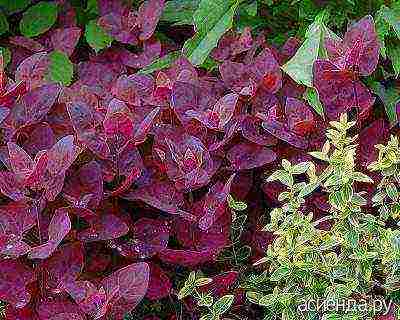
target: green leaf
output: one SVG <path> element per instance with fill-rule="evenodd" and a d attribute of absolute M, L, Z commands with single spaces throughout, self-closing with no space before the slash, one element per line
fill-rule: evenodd
<path fill-rule="evenodd" d="M 67 86 L 71 84 L 73 76 L 73 65 L 66 54 L 60 51 L 54 51 L 49 54 L 50 63 L 48 71 L 50 80 Z"/>
<path fill-rule="evenodd" d="M 324 117 L 324 108 L 319 98 L 319 95 L 316 89 L 315 88 L 307 87 L 303 97 L 321 117 Z"/>
<path fill-rule="evenodd" d="M 325 50 L 323 47 L 323 40 L 328 35 L 331 37 L 337 38 L 332 31 L 329 30 L 323 23 L 325 12 L 322 12 L 315 20 L 315 21 L 309 28 L 306 34 L 306 38 L 301 47 L 297 51 L 295 55 L 284 65 L 282 66 L 282 70 L 286 72 L 295 82 L 309 87 L 313 87 L 313 65 L 316 59 L 321 55 L 326 55 Z"/>
<path fill-rule="evenodd" d="M 8 48 L 2 47 L 0 47 L 0 54 L 3 55 L 3 62 L 5 68 L 11 60 L 11 52 Z"/>
<path fill-rule="evenodd" d="M 395 184 L 391 183 L 387 185 L 385 189 L 386 189 L 386 192 L 390 199 L 394 201 L 397 200 L 398 194 L 397 188 Z"/>
<path fill-rule="evenodd" d="M 397 37 L 400 39 L 400 7 L 391 9 L 383 5 L 380 10 L 381 10 L 383 19 L 385 20 L 394 31 Z"/>
<path fill-rule="evenodd" d="M 31 7 L 24 13 L 22 18 L 20 22 L 20 30 L 23 35 L 27 37 L 34 37 L 39 35 L 49 30 L 53 26 L 57 19 L 58 11 L 57 4 L 49 2 L 40 2 L 35 5 Z"/>
<path fill-rule="evenodd" d="M 295 165 L 291 168 L 291 173 L 297 175 L 305 173 L 309 168 L 310 167 L 310 163 L 308 162 L 302 162 Z"/>
<path fill-rule="evenodd" d="M 291 273 L 291 269 L 289 267 L 285 266 L 281 266 L 272 273 L 270 277 L 270 281 L 274 281 L 277 282 L 286 277 Z"/>
<path fill-rule="evenodd" d="M 177 297 L 179 298 L 177 299 L 183 299 L 188 296 L 194 291 L 194 287 L 192 286 L 184 286 L 179 292 Z"/>
<path fill-rule="evenodd" d="M 212 282 L 213 280 L 210 278 L 198 278 L 200 279 L 196 279 L 194 284 L 195 284 L 196 287 L 200 287 L 208 284 Z"/>
<path fill-rule="evenodd" d="M 236 211 L 243 211 L 247 209 L 247 205 L 246 203 L 241 201 L 236 201 L 229 193 L 228 198 L 228 206 L 232 209 Z"/>
<path fill-rule="evenodd" d="M 243 9 L 249 16 L 254 17 L 257 15 L 258 5 L 257 1 L 253 1 L 252 3 L 244 5 Z"/>
<path fill-rule="evenodd" d="M 3 8 L 5 13 L 8 15 L 10 15 L 23 10 L 29 6 L 31 2 L 31 0 L 1 0 L 0 4 L 0 8 Z"/>
<path fill-rule="evenodd" d="M 181 56 L 181 52 L 179 51 L 174 51 L 162 57 L 157 59 L 154 61 L 149 65 L 141 69 L 138 73 L 141 74 L 150 74 L 156 71 L 168 68 Z"/>
<path fill-rule="evenodd" d="M 389 120 L 392 124 L 396 124 L 398 120 L 397 117 L 396 106 L 400 101 L 400 90 L 395 87 L 391 87 L 386 89 L 383 85 L 378 82 L 373 82 L 369 84 L 374 93 L 378 95 L 384 104 L 385 110 Z"/>
<path fill-rule="evenodd" d="M 194 65 L 198 66 L 202 65 L 208 56 L 212 49 L 216 47 L 220 38 L 226 31 L 232 27 L 232 23 L 235 12 L 238 6 L 238 1 L 232 2 L 228 0 L 201 0 L 198 8 L 195 12 L 193 17 L 195 25 L 196 33 L 192 38 L 186 41 L 183 47 L 183 52 Z"/>
<path fill-rule="evenodd" d="M 9 31 L 9 24 L 5 15 L 1 10 L 0 13 L 0 36 L 8 31 Z"/>
<path fill-rule="evenodd" d="M 195 12 L 199 5 L 200 0 L 174 0 L 166 2 L 162 17 L 161 17 L 160 21 L 162 21 L 174 23 L 174 25 L 191 25 L 194 23 L 193 18 Z"/>
<path fill-rule="evenodd" d="M 354 172 L 352 175 L 352 179 L 355 181 L 367 183 L 372 183 L 374 182 L 370 177 L 363 173 L 359 172 Z"/>
<path fill-rule="evenodd" d="M 85 34 L 86 40 L 91 47 L 96 51 L 96 53 L 105 48 L 109 47 L 111 44 L 113 40 L 113 38 L 109 35 L 99 26 L 98 25 L 96 20 L 91 20 L 86 27 Z"/>
<path fill-rule="evenodd" d="M 388 44 L 387 49 L 387 54 L 392 63 L 393 69 L 395 73 L 396 78 L 398 78 L 400 74 L 400 44 L 398 40 L 395 45 L 391 42 Z"/>
<path fill-rule="evenodd" d="M 213 313 L 217 315 L 221 315 L 228 311 L 232 304 L 234 300 L 234 295 L 225 295 L 216 301 L 212 307 L 212 309 Z"/>

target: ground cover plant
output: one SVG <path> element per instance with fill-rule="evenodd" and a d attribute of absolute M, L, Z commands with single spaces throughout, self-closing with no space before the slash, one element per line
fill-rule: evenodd
<path fill-rule="evenodd" d="M 400 158 L 399 139 L 400 101 L 400 2 L 387 0 L 74 0 L 41 1 L 33 0 L 0 0 L 0 319 L 13 320 L 219 320 L 270 320 L 400 319 Z"/>

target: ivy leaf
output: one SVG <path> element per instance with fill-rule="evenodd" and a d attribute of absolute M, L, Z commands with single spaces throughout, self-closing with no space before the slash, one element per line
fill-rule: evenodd
<path fill-rule="evenodd" d="M 162 17 L 161 17 L 160 21 L 171 22 L 175 25 L 192 25 L 194 21 L 193 22 L 193 17 L 195 12 L 199 5 L 200 0 L 174 0 L 166 2 Z"/>
<path fill-rule="evenodd" d="M 88 43 L 96 52 L 97 53 L 101 50 L 110 46 L 113 40 L 113 38 L 109 35 L 99 26 L 98 25 L 96 20 L 91 20 L 87 25 L 86 27 L 85 34 L 86 39 Z"/>
<path fill-rule="evenodd" d="M 193 17 L 196 31 L 196 34 L 190 39 L 186 41 L 183 48 L 183 52 L 192 63 L 192 64 L 197 66 L 202 65 L 208 56 L 212 49 L 216 47 L 220 38 L 226 31 L 232 27 L 233 18 L 239 3 L 225 0 L 201 0 L 198 8 L 195 12 Z"/>
<path fill-rule="evenodd" d="M 400 74 L 400 44 L 398 41 L 396 44 L 390 43 L 388 44 L 387 49 L 387 54 L 392 63 L 393 68 L 395 72 L 395 77 L 398 78 Z"/>
<path fill-rule="evenodd" d="M 400 6 L 398 7 L 393 8 L 389 8 L 384 5 L 383 5 L 380 10 L 381 17 L 385 20 L 388 25 L 393 29 L 397 37 L 400 39 Z"/>
<path fill-rule="evenodd" d="M 48 75 L 51 81 L 55 82 L 60 83 L 66 86 L 70 85 L 72 80 L 73 74 L 73 65 L 66 54 L 60 51 L 54 51 L 49 54 L 50 63 L 48 71 L 49 73 Z"/>
<path fill-rule="evenodd" d="M 4 12 L 8 15 L 10 15 L 23 10 L 29 6 L 31 2 L 31 0 L 2 0 L 0 6 L 0 8 L 4 9 Z"/>
<path fill-rule="evenodd" d="M 315 18 L 315 22 L 311 24 L 306 34 L 306 38 L 302 46 L 298 49 L 296 53 L 282 68 L 294 81 L 300 84 L 312 87 L 313 79 L 313 65 L 316 59 L 320 56 L 326 56 L 325 47 L 324 49 L 323 43 L 326 36 L 331 38 L 338 39 L 336 35 L 324 25 L 323 21 L 325 16 L 325 12 L 323 12 Z"/>
<path fill-rule="evenodd" d="M 400 101 L 400 91 L 395 87 L 391 87 L 386 89 L 383 85 L 378 82 L 371 82 L 370 86 L 374 93 L 378 95 L 382 101 L 384 105 L 387 116 L 392 125 L 395 125 L 398 121 L 397 117 L 396 106 Z"/>
<path fill-rule="evenodd" d="M 225 313 L 231 306 L 234 300 L 234 295 L 225 295 L 216 301 L 212 307 L 213 313 L 217 315 L 221 315 Z"/>
<path fill-rule="evenodd" d="M 0 12 L 0 35 L 1 35 L 5 33 L 9 30 L 9 24 L 5 15 L 1 10 Z"/>
<path fill-rule="evenodd" d="M 304 98 L 308 103 L 317 113 L 319 115 L 322 117 L 324 117 L 324 108 L 319 98 L 319 96 L 317 91 L 315 88 L 307 87 L 307 88 L 303 96 Z"/>
<path fill-rule="evenodd" d="M 34 37 L 39 35 L 49 30 L 53 26 L 57 19 L 58 11 L 57 4 L 49 2 L 40 2 L 35 5 L 31 7 L 24 13 L 22 18 L 20 22 L 20 30 L 23 35 L 27 37 Z"/>
<path fill-rule="evenodd" d="M 162 57 L 157 59 L 154 61 L 149 65 L 141 69 L 138 73 L 141 74 L 150 74 L 156 71 L 168 68 L 181 56 L 181 52 L 179 51 L 174 51 Z"/>

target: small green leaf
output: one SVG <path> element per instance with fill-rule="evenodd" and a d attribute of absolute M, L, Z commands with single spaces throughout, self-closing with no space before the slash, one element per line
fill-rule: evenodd
<path fill-rule="evenodd" d="M 319 98 L 319 96 L 317 91 L 315 88 L 307 87 L 305 92 L 303 96 L 304 98 L 312 107 L 321 117 L 324 117 L 324 108 Z"/>
<path fill-rule="evenodd" d="M 0 54 L 3 55 L 3 62 L 5 68 L 11 60 L 11 52 L 8 48 L 2 47 L 0 47 Z"/>
<path fill-rule="evenodd" d="M 255 17 L 257 14 L 258 9 L 258 5 L 257 1 L 253 1 L 252 3 L 248 4 L 246 4 L 243 8 L 244 10 L 247 14 L 248 15 L 252 17 Z"/>
<path fill-rule="evenodd" d="M 399 39 L 400 39 L 400 7 L 391 9 L 383 5 L 380 10 L 382 11 L 382 16 L 385 20 L 390 26 L 393 30 Z"/>
<path fill-rule="evenodd" d="M 24 13 L 22 18 L 20 22 L 20 30 L 23 35 L 27 37 L 34 37 L 39 35 L 49 30 L 55 23 L 57 19 L 58 12 L 58 8 L 56 3 L 46 2 L 42 1 L 31 7 Z"/>
<path fill-rule="evenodd" d="M 310 167 L 310 163 L 308 162 L 302 162 L 293 166 L 291 169 L 292 174 L 298 175 L 301 174 L 305 173 L 309 168 Z"/>
<path fill-rule="evenodd" d="M 48 71 L 49 71 L 49 79 L 54 82 L 60 83 L 66 86 L 70 85 L 72 81 L 73 75 L 73 65 L 66 54 L 60 51 L 54 51 L 49 54 L 50 63 Z"/>
<path fill-rule="evenodd" d="M 221 315 L 228 311 L 232 304 L 234 300 L 234 295 L 225 295 L 216 301 L 212 307 L 212 309 L 213 313 L 217 315 Z"/>
<path fill-rule="evenodd" d="M 359 172 L 355 172 L 352 174 L 352 178 L 354 181 L 368 183 L 372 183 L 374 182 L 370 177 L 363 173 Z"/>
<path fill-rule="evenodd" d="M 196 34 L 190 39 L 186 41 L 183 47 L 183 52 L 186 56 L 194 65 L 198 66 L 202 65 L 208 56 L 212 49 L 216 47 L 220 38 L 226 31 L 232 27 L 232 21 L 238 5 L 238 1 L 222 0 L 201 0 L 199 5 L 193 16 L 196 32 Z"/>
<path fill-rule="evenodd" d="M 181 52 L 179 51 L 174 51 L 162 57 L 157 59 L 154 61 L 149 65 L 141 69 L 138 73 L 141 74 L 150 74 L 154 72 L 154 71 L 158 71 L 163 69 L 168 68 L 181 56 Z"/>
<path fill-rule="evenodd" d="M 397 200 L 398 195 L 398 191 L 396 185 L 392 183 L 391 183 L 386 186 L 386 192 L 390 199 L 394 201 Z"/>
<path fill-rule="evenodd" d="M 99 26 L 98 25 L 96 20 L 91 20 L 86 27 L 85 34 L 86 40 L 91 47 L 97 52 L 101 50 L 110 46 L 113 40 L 113 38 L 109 35 Z"/>
<path fill-rule="evenodd" d="M 162 17 L 161 17 L 160 21 L 170 22 L 175 24 L 173 25 L 191 25 L 194 23 L 193 18 L 195 12 L 199 5 L 200 0 L 174 0 L 166 2 Z"/>
<path fill-rule="evenodd" d="M 241 201 L 236 201 L 233 197 L 233 196 L 229 194 L 228 197 L 228 206 L 232 209 L 236 211 L 243 211 L 247 209 L 247 204 Z"/>
<path fill-rule="evenodd" d="M 183 299 L 188 296 L 194 291 L 194 287 L 190 286 L 185 286 L 179 291 L 178 295 L 178 299 Z"/>
<path fill-rule="evenodd" d="M 5 15 L 1 10 L 0 13 L 0 36 L 8 31 L 9 31 L 9 24 Z"/>
<path fill-rule="evenodd" d="M 291 269 L 289 267 L 285 266 L 282 266 L 277 269 L 271 274 L 270 279 L 272 281 L 278 282 L 279 281 L 285 277 L 286 277 L 291 273 Z"/>
<path fill-rule="evenodd" d="M 200 287 L 208 284 L 212 282 L 213 280 L 210 278 L 200 278 L 196 279 L 194 284 L 195 284 L 196 287 Z"/>

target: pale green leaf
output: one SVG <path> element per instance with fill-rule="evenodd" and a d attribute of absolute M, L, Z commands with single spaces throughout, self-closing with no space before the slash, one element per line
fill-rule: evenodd
<path fill-rule="evenodd" d="M 235 295 L 225 295 L 216 301 L 212 307 L 212 309 L 213 313 L 217 315 L 221 315 L 228 311 L 232 304 L 234 300 Z"/>
<path fill-rule="evenodd" d="M 73 65 L 66 54 L 60 51 L 54 51 L 49 54 L 50 63 L 48 71 L 49 73 L 48 75 L 50 80 L 54 82 L 60 83 L 66 86 L 70 85 L 72 81 L 73 75 Z"/>
<path fill-rule="evenodd" d="M 166 2 L 164 10 L 160 21 L 170 22 L 175 24 L 173 25 L 189 25 L 193 24 L 193 17 L 194 13 L 199 6 L 200 0 L 174 0 Z"/>
<path fill-rule="evenodd" d="M 292 79 L 298 83 L 309 87 L 313 87 L 313 64 L 320 55 L 325 56 L 325 50 L 323 47 L 323 41 L 326 36 L 333 37 L 336 39 L 337 36 L 324 25 L 323 21 L 324 17 L 324 12 L 317 16 L 315 21 L 309 28 L 306 34 L 306 38 L 301 47 L 297 51 L 296 53 L 282 68 Z"/>
<path fill-rule="evenodd" d="M 319 96 L 317 91 L 315 88 L 307 87 L 303 97 L 321 117 L 324 117 L 324 108 L 319 98 Z"/>
<path fill-rule="evenodd" d="M 87 24 L 86 28 L 85 33 L 86 40 L 91 47 L 97 52 L 101 50 L 110 46 L 113 40 L 113 38 L 109 35 L 99 26 L 98 25 L 96 20 L 92 20 Z"/>
<path fill-rule="evenodd" d="M 58 12 L 58 8 L 56 3 L 46 2 L 42 1 L 31 7 L 24 13 L 22 18 L 20 22 L 20 30 L 23 35 L 27 37 L 34 37 L 39 35 L 49 30 L 55 23 L 57 19 Z"/>
<path fill-rule="evenodd" d="M 198 66 L 202 65 L 208 56 L 212 49 L 216 47 L 220 38 L 226 31 L 232 27 L 232 21 L 238 5 L 238 2 L 232 2 L 228 0 L 201 0 L 200 4 L 193 17 L 195 25 L 196 34 L 190 39 L 186 41 L 183 47 L 183 52 L 186 56 L 194 65 Z"/>
<path fill-rule="evenodd" d="M 154 61 L 149 65 L 141 69 L 138 73 L 141 74 L 150 74 L 156 71 L 168 68 L 181 56 L 181 52 L 179 51 L 174 51 L 162 57 L 157 59 Z"/>
<path fill-rule="evenodd" d="M 291 273 L 291 269 L 289 267 L 285 266 L 281 266 L 272 273 L 269 280 L 277 282 L 286 277 Z"/>
<path fill-rule="evenodd" d="M 387 47 L 387 54 L 392 63 L 393 69 L 395 73 L 396 78 L 398 78 L 400 74 L 400 43 L 398 40 L 395 44 L 393 43 L 389 43 Z"/>

